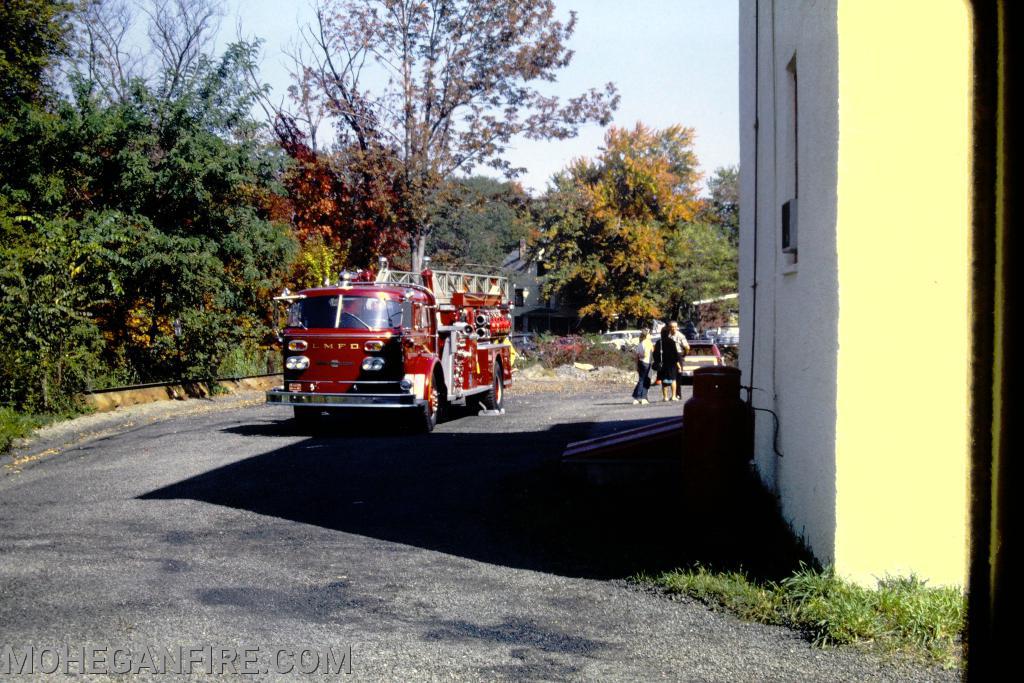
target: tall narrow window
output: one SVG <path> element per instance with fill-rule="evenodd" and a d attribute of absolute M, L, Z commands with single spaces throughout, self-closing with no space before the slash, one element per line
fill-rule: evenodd
<path fill-rule="evenodd" d="M 782 109 L 783 119 L 781 147 L 784 156 L 780 168 L 780 194 L 782 198 L 780 222 L 781 230 L 781 246 L 789 265 L 795 265 L 797 260 L 798 246 L 799 141 L 799 124 L 797 62 L 795 54 L 786 67 L 784 100 Z"/>
<path fill-rule="evenodd" d="M 790 93 L 790 119 L 791 157 L 793 197 L 798 197 L 799 193 L 799 119 L 797 63 L 795 54 L 787 66 L 788 82 Z"/>

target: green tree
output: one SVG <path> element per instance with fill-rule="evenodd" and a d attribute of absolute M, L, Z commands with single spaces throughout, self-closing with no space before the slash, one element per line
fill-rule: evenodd
<path fill-rule="evenodd" d="M 682 319 L 688 316 L 693 301 L 713 298 L 736 291 L 738 279 L 738 249 L 719 224 L 701 222 L 682 225 L 666 243 L 667 266 L 652 275 L 650 285 L 661 302 L 661 313 L 666 318 Z"/>
<path fill-rule="evenodd" d="M 701 212 L 700 220 L 719 227 L 733 245 L 738 245 L 739 239 L 739 171 L 738 166 L 729 166 L 716 169 L 715 174 L 706 182 L 709 195 Z"/>
<path fill-rule="evenodd" d="M 47 70 L 66 48 L 67 17 L 73 3 L 59 0 L 5 0 L 0 6 L 0 119 L 10 115 L 26 103 L 39 103 L 45 95 Z"/>
<path fill-rule="evenodd" d="M 428 250 L 435 264 L 453 267 L 462 267 L 467 265 L 495 267 L 500 266 L 506 255 L 518 246 L 521 240 L 533 239 L 537 229 L 532 216 L 532 198 L 515 182 L 505 182 L 482 176 L 477 176 L 453 182 L 451 200 L 438 207 L 431 221 L 434 227 L 428 243 Z"/>
<path fill-rule="evenodd" d="M 0 373 L 6 380 L 0 385 L 0 403 L 62 411 L 71 407 L 73 392 L 85 389 L 100 370 L 101 332 L 87 311 L 99 292 L 95 275 L 109 255 L 74 222 L 65 220 L 48 221 L 40 217 L 23 216 L 12 219 L 8 215 L 0 223 L 6 222 L 5 232 L 12 233 L 12 222 L 27 238 L 14 248 L 8 242 L 0 254 L 4 264 L 0 268 Z"/>
<path fill-rule="evenodd" d="M 271 314 L 270 290 L 277 288 L 295 249 L 287 226 L 271 219 L 277 195 L 282 158 L 279 150 L 265 144 L 249 114 L 252 100 L 241 76 L 253 47 L 235 44 L 221 59 L 199 59 L 186 88 L 170 100 L 136 80 L 127 99 L 113 103 L 93 97 L 90 84 L 78 82 L 74 98 L 29 110 L 27 116 L 0 128 L 0 228 L 5 239 L 0 251 L 0 274 L 6 295 L 0 300 L 0 320 L 25 322 L 34 332 L 30 339 L 4 333 L 0 355 L 21 358 L 0 400 L 30 407 L 54 408 L 56 396 L 102 380 L 96 362 L 75 361 L 81 372 L 66 373 L 67 340 L 87 340 L 76 347 L 97 352 L 105 367 L 133 380 L 162 380 L 179 373 L 210 379 L 229 349 L 253 345 L 265 335 Z M 30 386 L 46 367 L 45 389 L 11 393 L 11 385 Z M 184 367 L 178 367 L 178 346 L 183 351 Z M 174 335 L 175 320 L 182 336 Z"/>

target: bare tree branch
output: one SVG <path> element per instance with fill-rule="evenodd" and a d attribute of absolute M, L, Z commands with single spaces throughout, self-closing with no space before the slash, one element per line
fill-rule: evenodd
<path fill-rule="evenodd" d="M 148 35 L 158 58 L 164 80 L 162 87 L 164 97 L 172 97 L 179 92 L 194 70 L 200 58 L 209 53 L 224 13 L 220 0 L 152 0 L 145 12 L 149 18 Z"/>
<path fill-rule="evenodd" d="M 374 145 L 390 146 L 398 158 L 403 179 L 400 199 L 409 223 L 406 227 L 415 254 L 421 255 L 429 229 L 430 203 L 450 176 L 484 162 L 513 176 L 517 171 L 502 158 L 511 140 L 518 135 L 540 139 L 572 137 L 589 120 L 607 125 L 619 99 L 612 83 L 565 101 L 545 94 L 534 84 L 555 81 L 557 73 L 571 62 L 572 52 L 565 46 L 575 27 L 575 13 L 565 22 L 556 19 L 554 0 L 322 0 L 317 9 L 316 25 L 306 30 L 311 54 L 303 72 L 318 89 L 343 138 L 350 133 L 362 150 Z M 369 90 L 359 82 L 369 55 L 375 70 Z"/>
<path fill-rule="evenodd" d="M 136 21 L 135 5 L 126 0 L 87 0 L 72 16 L 73 29 L 70 33 L 72 44 L 69 71 L 88 81 L 97 95 L 109 102 L 123 101 L 127 97 L 129 84 L 133 79 L 145 77 L 145 61 L 139 48 L 130 45 L 129 35 Z"/>

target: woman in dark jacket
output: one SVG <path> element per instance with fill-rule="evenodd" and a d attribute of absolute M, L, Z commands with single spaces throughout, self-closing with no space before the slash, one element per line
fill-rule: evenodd
<path fill-rule="evenodd" d="M 657 377 L 661 383 L 663 401 L 678 400 L 674 391 L 674 385 L 677 380 L 680 369 L 681 358 L 677 344 L 672 335 L 671 325 L 666 325 L 662 328 L 660 338 L 655 346 L 654 359 L 657 369 Z"/>

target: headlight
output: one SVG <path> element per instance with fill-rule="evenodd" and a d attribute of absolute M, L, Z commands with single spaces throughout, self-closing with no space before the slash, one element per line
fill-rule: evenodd
<path fill-rule="evenodd" d="M 362 362 L 361 366 L 364 371 L 378 371 L 383 369 L 385 362 L 383 358 L 375 357 L 367 357 Z"/>
<path fill-rule="evenodd" d="M 367 341 L 364 345 L 364 350 L 368 352 L 378 352 L 382 350 L 383 346 L 383 342 L 379 340 L 373 340 Z"/>
<path fill-rule="evenodd" d="M 295 351 L 305 351 L 308 347 L 308 343 L 304 340 L 290 340 L 287 345 L 288 350 Z"/>
<path fill-rule="evenodd" d="M 285 361 L 285 368 L 289 370 L 303 370 L 308 368 L 310 362 L 307 356 L 290 356 Z"/>
<path fill-rule="evenodd" d="M 400 388 L 404 391 L 410 391 L 413 387 L 413 382 L 408 379 L 402 379 L 400 382 Z"/>

